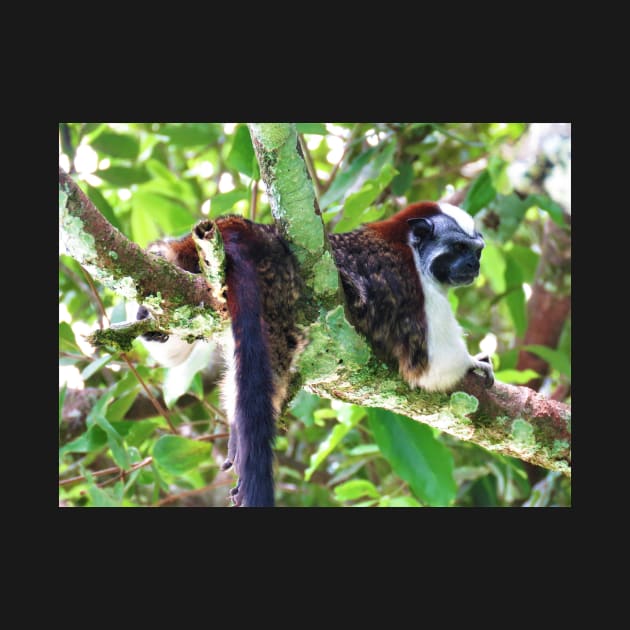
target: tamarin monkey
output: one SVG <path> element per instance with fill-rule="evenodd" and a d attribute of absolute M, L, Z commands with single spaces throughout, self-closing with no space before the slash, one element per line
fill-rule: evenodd
<path fill-rule="evenodd" d="M 329 235 L 336 266 L 339 271 L 352 325 L 367 338 L 377 357 L 395 367 L 411 388 L 420 387 L 429 391 L 449 391 L 470 370 L 482 370 L 488 388 L 494 383 L 493 369 L 487 357 L 472 357 L 467 350 L 462 331 L 453 314 L 446 296 L 449 287 L 472 284 L 479 272 L 479 261 L 484 242 L 469 214 L 447 203 L 424 202 L 415 203 L 387 219 L 367 224 L 347 233 Z M 236 506 L 261 507 L 274 505 L 273 446 L 276 420 L 286 401 L 292 363 L 307 341 L 296 323 L 296 305 L 303 289 L 295 257 L 275 225 L 261 225 L 237 216 L 222 216 L 214 222 L 223 239 L 226 258 L 227 302 L 232 330 L 224 346 L 227 368 L 222 392 L 231 430 L 224 470 L 233 466 L 239 480 L 230 495 Z M 178 239 L 158 241 L 148 249 L 192 273 L 200 273 L 198 255 L 191 235 Z M 188 358 L 191 345 L 167 333 L 154 332 L 143 335 L 154 358 L 172 366 Z M 136 318 L 141 319 L 151 314 L 141 305 Z"/>

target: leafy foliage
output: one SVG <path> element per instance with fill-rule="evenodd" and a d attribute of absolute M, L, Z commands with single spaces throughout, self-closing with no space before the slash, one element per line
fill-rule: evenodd
<path fill-rule="evenodd" d="M 566 227 L 562 204 L 543 189 L 533 192 L 516 190 L 511 174 L 516 146 L 529 127 L 524 123 L 297 123 L 319 180 L 319 203 L 327 229 L 339 233 L 392 214 L 408 202 L 439 198 L 466 189 L 461 205 L 474 215 L 486 241 L 480 276 L 474 286 L 459 289 L 450 296 L 459 321 L 469 334 L 467 342 L 472 354 L 491 332 L 498 344 L 492 357 L 499 380 L 524 384 L 535 374 L 517 370 L 517 358 L 528 323 L 527 300 L 540 263 L 542 235 L 547 221 Z M 112 322 L 135 317 L 135 304 L 128 305 L 127 314 L 119 297 L 97 285 L 97 299 L 81 266 L 61 253 L 59 270 L 60 438 L 60 504 L 69 506 L 226 505 L 232 474 L 218 471 L 226 451 L 225 428 L 216 387 L 201 378 L 205 358 L 183 375 L 155 366 L 138 340 L 127 357 L 136 370 L 132 372 L 123 356 L 92 351 L 81 336 L 103 323 L 99 299 Z M 570 483 L 562 477 L 485 450 L 389 412 L 326 401 L 301 390 L 291 403 L 277 436 L 277 504 L 285 506 L 378 506 L 382 507 L 570 505 Z M 158 237 L 184 235 L 201 217 L 237 213 L 263 223 L 273 220 L 246 124 L 209 123 L 61 123 L 60 128 L 60 165 L 75 173 L 81 187 L 111 223 L 143 247 Z M 557 349 L 533 344 L 526 349 L 549 362 L 551 370 L 543 385 L 549 393 L 570 383 L 570 324 L 569 320 Z M 177 435 L 173 435 L 165 418 L 146 400 L 145 387 L 164 396 Z M 89 397 L 89 413 L 68 413 L 76 394 Z M 131 412 L 137 407 L 149 408 L 140 418 Z"/>

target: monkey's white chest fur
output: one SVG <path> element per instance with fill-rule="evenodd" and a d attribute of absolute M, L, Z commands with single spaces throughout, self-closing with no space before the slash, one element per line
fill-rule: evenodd
<path fill-rule="evenodd" d="M 457 383 L 473 365 L 463 338 L 463 332 L 456 320 L 444 291 L 438 283 L 422 275 L 421 280 L 425 303 L 425 314 L 427 326 L 428 369 L 420 376 L 414 384 L 430 391 L 444 391 L 449 389 Z"/>

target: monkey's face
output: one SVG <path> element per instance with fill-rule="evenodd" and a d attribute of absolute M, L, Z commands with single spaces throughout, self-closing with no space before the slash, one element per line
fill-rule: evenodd
<path fill-rule="evenodd" d="M 414 252 L 414 258 L 422 274 L 427 275 L 442 285 L 451 286 L 460 286 L 472 284 L 478 275 L 480 267 L 479 261 L 484 244 L 483 238 L 478 232 L 465 230 L 456 220 L 449 216 L 441 214 L 426 218 L 408 220 L 411 228 L 409 243 Z"/>

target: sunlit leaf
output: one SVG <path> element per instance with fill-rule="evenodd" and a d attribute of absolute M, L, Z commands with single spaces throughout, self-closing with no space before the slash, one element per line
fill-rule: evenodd
<path fill-rule="evenodd" d="M 404 162 L 397 165 L 398 174 L 393 179 L 391 183 L 391 187 L 393 195 L 401 196 L 405 194 L 412 183 L 413 177 L 413 167 L 411 163 L 407 162 Z"/>
<path fill-rule="evenodd" d="M 167 473 L 175 475 L 181 475 L 202 464 L 209 462 L 212 445 L 209 443 L 172 435 L 164 435 L 158 439 L 153 448 L 152 454 L 156 463 Z"/>
<path fill-rule="evenodd" d="M 195 217 L 176 199 L 160 194 L 139 190 L 133 196 L 132 200 L 133 214 L 141 213 L 146 217 L 155 222 L 159 227 L 161 232 L 168 235 L 176 235 L 190 230 L 195 221 Z"/>
<path fill-rule="evenodd" d="M 82 355 L 83 353 L 78 345 L 73 331 L 70 325 L 66 322 L 60 322 L 58 334 L 59 342 L 59 351 L 69 353 Z"/>
<path fill-rule="evenodd" d="M 106 182 L 115 186 L 122 187 L 128 187 L 134 184 L 139 184 L 147 181 L 151 178 L 145 167 L 134 167 L 110 166 L 108 169 L 96 171 L 96 175 Z"/>
<path fill-rule="evenodd" d="M 493 206 L 493 212 L 499 217 L 499 224 L 495 236 L 499 240 L 504 242 L 511 238 L 516 230 L 520 225 L 527 210 L 531 205 L 526 199 L 522 200 L 514 193 L 507 195 L 498 195 L 496 203 Z"/>
<path fill-rule="evenodd" d="M 547 212 L 554 222 L 560 226 L 565 226 L 564 213 L 561 206 L 545 195 L 530 195 L 527 200 L 530 202 L 528 207 L 534 204 Z"/>
<path fill-rule="evenodd" d="M 525 345 L 523 349 L 533 353 L 545 360 L 553 368 L 570 377 L 571 375 L 571 363 L 569 357 L 561 351 L 540 345 Z"/>
<path fill-rule="evenodd" d="M 410 496 L 403 496 L 401 497 L 382 497 L 379 503 L 379 507 L 396 507 L 400 508 L 407 507 L 422 507 L 422 505 L 414 498 Z"/>
<path fill-rule="evenodd" d="M 101 357 L 93 360 L 92 360 L 81 373 L 81 376 L 84 381 L 88 379 L 97 372 L 104 366 L 112 360 L 113 356 L 114 355 L 106 354 Z"/>
<path fill-rule="evenodd" d="M 104 430 L 107 436 L 108 445 L 112 453 L 113 458 L 117 465 L 126 470 L 128 470 L 130 465 L 128 454 L 122 438 L 104 415 L 98 415 L 95 419 L 95 423 Z"/>
<path fill-rule="evenodd" d="M 335 494 L 335 498 L 339 501 L 345 501 L 354 500 L 364 496 L 375 498 L 379 498 L 380 494 L 372 482 L 365 480 L 353 480 L 336 486 L 334 490 Z"/>
<path fill-rule="evenodd" d="M 529 369 L 524 370 L 508 369 L 495 371 L 495 379 L 501 382 L 515 384 L 524 384 L 533 379 L 538 378 L 539 374 L 533 370 Z"/>
<path fill-rule="evenodd" d="M 105 131 L 100 134 L 91 142 L 91 146 L 95 149 L 113 157 L 133 160 L 138 156 L 139 150 L 139 141 L 134 136 L 116 133 L 111 131 Z"/>
<path fill-rule="evenodd" d="M 259 177 L 258 165 L 255 156 L 250 134 L 246 125 L 242 124 L 237 126 L 234 134 L 232 146 L 226 158 L 227 165 L 251 178 L 256 179 Z"/>
<path fill-rule="evenodd" d="M 132 208 L 131 219 L 131 228 L 133 240 L 138 243 L 141 247 L 145 247 L 151 242 L 161 237 L 162 235 L 151 215 L 138 206 Z"/>
<path fill-rule="evenodd" d="M 517 336 L 523 337 L 527 328 L 527 314 L 525 294 L 522 287 L 523 279 L 520 267 L 508 254 L 505 258 L 506 262 L 505 281 L 508 288 L 508 292 L 505 298 L 512 320 L 514 324 Z"/>
<path fill-rule="evenodd" d="M 177 147 L 192 147 L 209 144 L 213 142 L 217 139 L 220 132 L 216 125 L 209 123 L 167 123 L 161 127 L 160 134 L 168 136 L 170 144 Z"/>
<path fill-rule="evenodd" d="M 296 123 L 298 133 L 307 134 L 325 135 L 328 133 L 325 124 L 321 123 Z"/>
<path fill-rule="evenodd" d="M 351 408 L 355 406 L 349 405 L 350 409 L 347 416 L 344 418 L 344 422 L 336 425 L 326 439 L 321 442 L 316 452 L 310 456 L 310 466 L 305 470 L 304 477 L 306 481 L 309 481 L 312 475 L 317 468 L 340 443 L 343 439 L 357 423 L 361 420 L 364 415 L 363 410 L 358 411 Z"/>
<path fill-rule="evenodd" d="M 506 263 L 502 250 L 488 242 L 482 253 L 480 262 L 481 270 L 488 280 L 494 292 L 501 295 L 506 289 L 505 277 Z"/>
<path fill-rule="evenodd" d="M 474 181 L 469 189 L 462 205 L 463 209 L 473 216 L 480 210 L 488 205 L 495 197 L 497 193 L 488 170 L 484 170 Z"/>
<path fill-rule="evenodd" d="M 232 210 L 234 205 L 239 201 L 249 198 L 249 192 L 244 188 L 238 188 L 231 191 L 213 196 L 211 200 L 211 208 L 210 217 L 215 218 L 224 213 Z"/>
<path fill-rule="evenodd" d="M 86 185 L 86 189 L 87 195 L 101 213 L 113 226 L 122 231 L 122 227 L 111 206 L 99 189 L 88 185 Z"/>
<path fill-rule="evenodd" d="M 450 452 L 440 441 L 435 438 L 430 427 L 384 409 L 370 408 L 368 412 L 369 423 L 376 442 L 398 476 L 408 483 L 416 496 L 422 501 L 432 506 L 446 506 L 452 503 L 456 494 L 456 487 L 453 475 L 453 458 Z"/>

